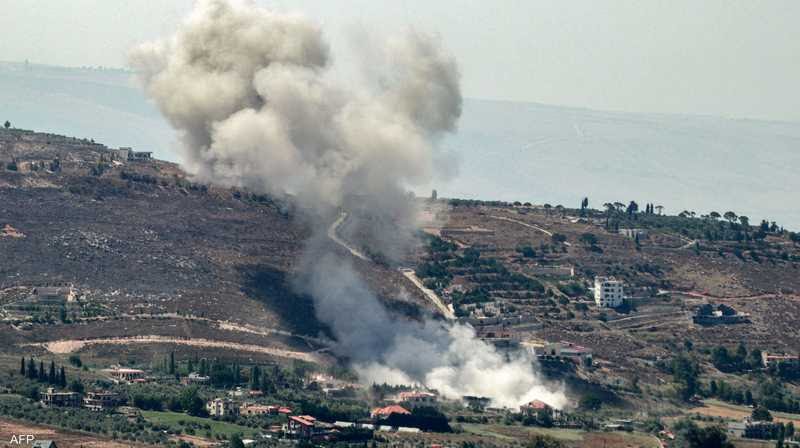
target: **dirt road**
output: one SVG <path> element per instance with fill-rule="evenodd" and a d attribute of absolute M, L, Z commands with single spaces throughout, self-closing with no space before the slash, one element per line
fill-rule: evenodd
<path fill-rule="evenodd" d="M 225 341 L 211 340 L 199 338 L 187 339 L 154 335 L 132 337 L 63 340 L 58 340 L 39 343 L 22 344 L 26 346 L 40 346 L 54 354 L 65 354 L 74 352 L 90 345 L 120 345 L 143 344 L 173 344 L 205 348 L 221 348 L 247 352 L 267 354 L 278 357 L 303 360 L 308 362 L 319 363 L 324 363 L 324 356 L 314 353 L 293 351 L 275 347 L 268 347 L 257 345 L 236 343 Z"/>
<path fill-rule="evenodd" d="M 489 217 L 495 219 L 510 222 L 530 228 L 531 228 L 552 237 L 553 233 L 545 229 L 535 225 L 531 224 L 518 220 L 506 217 L 494 215 L 490 215 Z M 567 242 L 564 242 L 564 245 L 571 246 L 571 243 Z"/>
<path fill-rule="evenodd" d="M 455 321 L 456 317 L 454 314 L 444 303 L 435 292 L 424 286 L 421 280 L 416 275 L 413 269 L 407 268 L 400 268 L 400 270 L 406 278 L 408 278 L 440 311 L 447 319 Z"/>
<path fill-rule="evenodd" d="M 403 275 L 413 283 L 423 294 L 448 320 L 455 320 L 455 315 L 442 301 L 435 292 L 424 286 L 422 282 L 416 275 L 413 269 L 407 268 L 399 268 Z M 338 229 L 347 217 L 347 213 L 343 211 L 335 221 L 328 227 L 328 234 L 329 238 L 347 250 L 354 256 L 366 261 L 371 261 L 368 257 L 347 242 L 338 235 Z"/>
<path fill-rule="evenodd" d="M 344 222 L 347 218 L 348 214 L 346 212 L 342 211 L 337 219 L 332 223 L 328 229 L 328 234 L 329 238 L 350 252 L 353 256 L 366 261 L 371 261 L 368 257 L 356 248 L 348 244 L 348 243 L 338 236 L 338 229 Z"/>

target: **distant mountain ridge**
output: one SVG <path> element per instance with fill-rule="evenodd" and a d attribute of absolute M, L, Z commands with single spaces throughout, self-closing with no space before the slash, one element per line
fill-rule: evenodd
<path fill-rule="evenodd" d="M 721 213 L 730 209 L 755 221 L 765 218 L 795 230 L 800 228 L 800 209 L 793 206 L 800 183 L 796 170 L 800 165 L 800 123 L 763 121 L 703 116 L 610 112 L 538 104 L 466 99 L 458 133 L 443 140 L 447 165 L 458 165 L 458 176 L 418 189 L 420 195 L 435 187 L 441 196 L 527 201 L 576 206 L 582 197 L 588 196 L 592 207 L 601 208 L 604 202 L 635 200 L 660 204 L 673 214 L 685 209 L 702 214 L 715 210 Z M 130 146 L 153 151 L 157 157 L 176 161 L 174 132 L 133 82 L 129 71 L 109 69 L 65 68 L 0 62 L 0 120 L 9 119 L 15 126 L 96 139 L 111 146 Z"/>

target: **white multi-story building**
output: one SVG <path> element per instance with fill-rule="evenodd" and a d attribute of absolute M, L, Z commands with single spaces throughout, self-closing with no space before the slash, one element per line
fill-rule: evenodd
<path fill-rule="evenodd" d="M 603 308 L 614 308 L 622 305 L 624 299 L 623 282 L 612 277 L 595 277 L 594 290 L 594 297 L 597 306 Z"/>
<path fill-rule="evenodd" d="M 206 404 L 206 408 L 210 416 L 214 417 L 235 416 L 239 415 L 240 408 L 236 402 L 226 398 L 217 398 L 210 401 Z"/>

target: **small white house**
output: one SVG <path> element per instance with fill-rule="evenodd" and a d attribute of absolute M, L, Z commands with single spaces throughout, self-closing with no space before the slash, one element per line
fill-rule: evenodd
<path fill-rule="evenodd" d="M 624 298 L 624 293 L 623 282 L 612 277 L 595 277 L 594 290 L 594 297 L 597 306 L 601 308 L 614 308 L 622 305 Z"/>

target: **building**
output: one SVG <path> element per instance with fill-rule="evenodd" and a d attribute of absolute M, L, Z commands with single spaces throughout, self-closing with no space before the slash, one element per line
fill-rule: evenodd
<path fill-rule="evenodd" d="M 480 412 L 484 411 L 491 401 L 491 399 L 487 397 L 473 396 L 463 396 L 462 399 L 465 406 L 471 410 L 476 412 Z"/>
<path fill-rule="evenodd" d="M 144 370 L 135 369 L 123 368 L 109 369 L 108 372 L 114 379 L 121 381 L 130 382 L 134 382 L 138 380 L 144 380 L 145 374 Z"/>
<path fill-rule="evenodd" d="M 218 398 L 211 400 L 206 404 L 206 408 L 210 416 L 215 417 L 238 416 L 240 409 L 237 403 L 227 398 Z"/>
<path fill-rule="evenodd" d="M 766 368 L 773 366 L 776 366 L 780 364 L 796 364 L 800 363 L 800 356 L 796 355 L 792 355 L 783 353 L 770 353 L 765 351 L 761 353 L 762 361 L 762 365 Z"/>
<path fill-rule="evenodd" d="M 616 431 L 633 431 L 634 427 L 634 423 L 632 420 L 624 419 L 615 419 L 602 425 L 603 430 Z"/>
<path fill-rule="evenodd" d="M 406 392 L 402 392 L 398 395 L 397 402 L 405 404 L 412 408 L 426 406 L 427 407 L 435 406 L 437 401 L 437 397 L 434 393 L 419 391 L 410 391 Z"/>
<path fill-rule="evenodd" d="M 152 152 L 143 151 L 130 151 L 128 154 L 128 160 L 131 161 L 139 161 L 148 160 L 152 158 Z"/>
<path fill-rule="evenodd" d="M 278 413 L 278 407 L 274 406 L 255 404 L 251 404 L 242 405 L 239 412 L 241 416 L 262 415 L 274 415 Z"/>
<path fill-rule="evenodd" d="M 693 322 L 700 325 L 734 324 L 745 323 L 749 322 L 749 314 L 745 313 L 741 313 L 729 306 L 724 304 L 720 304 L 715 307 L 713 304 L 703 304 L 696 309 L 693 318 Z"/>
<path fill-rule="evenodd" d="M 122 400 L 118 393 L 107 391 L 96 391 L 92 392 L 88 392 L 83 400 L 83 405 L 84 407 L 93 411 L 101 411 L 114 409 L 122 403 Z"/>
<path fill-rule="evenodd" d="M 113 160 L 121 161 L 125 161 L 129 160 L 130 154 L 132 152 L 132 148 L 128 147 L 121 147 L 118 149 L 111 149 L 111 156 Z"/>
<path fill-rule="evenodd" d="M 318 421 L 314 417 L 307 415 L 290 416 L 288 421 L 284 428 L 284 432 L 291 437 L 303 439 L 321 439 L 326 438 L 336 431 L 333 425 Z"/>
<path fill-rule="evenodd" d="M 47 391 L 41 394 L 41 402 L 46 407 L 80 407 L 81 403 L 81 395 L 75 392 L 57 392 L 53 387 L 47 389 Z"/>
<path fill-rule="evenodd" d="M 534 400 L 520 406 L 520 413 L 526 416 L 535 417 L 542 413 L 547 414 L 552 417 L 554 413 L 554 408 L 544 402 L 540 400 Z"/>
<path fill-rule="evenodd" d="M 389 406 L 376 408 L 372 409 L 370 415 L 372 419 L 385 419 L 389 417 L 393 414 L 409 415 L 412 413 L 405 408 L 399 405 L 391 405 Z"/>
<path fill-rule="evenodd" d="M 580 365 L 591 366 L 592 362 L 592 350 L 588 348 L 570 342 L 562 341 L 560 342 L 548 343 L 543 347 L 539 349 L 535 352 L 538 359 L 543 360 L 568 360 Z"/>
<path fill-rule="evenodd" d="M 645 229 L 637 228 L 620 228 L 618 233 L 630 239 L 643 238 L 647 237 L 647 232 Z"/>
<path fill-rule="evenodd" d="M 621 306 L 624 300 L 624 293 L 623 282 L 612 277 L 595 277 L 594 292 L 594 296 L 596 305 L 601 308 L 615 308 Z"/>
<path fill-rule="evenodd" d="M 60 305 L 67 302 L 71 302 L 75 300 L 75 294 L 74 289 L 70 286 L 63 287 L 38 287 L 33 289 L 33 297 L 36 302 L 42 304 L 47 304 Z"/>
<path fill-rule="evenodd" d="M 208 384 L 210 381 L 210 377 L 201 375 L 197 372 L 193 372 L 184 377 L 181 378 L 181 383 L 185 385 L 197 385 Z"/>

